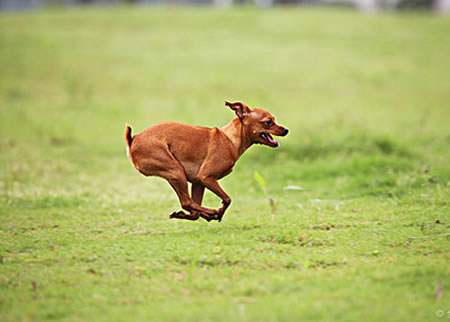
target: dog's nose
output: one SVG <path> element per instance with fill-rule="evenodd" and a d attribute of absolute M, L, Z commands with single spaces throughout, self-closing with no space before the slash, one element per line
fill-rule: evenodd
<path fill-rule="evenodd" d="M 284 128 L 284 132 L 283 136 L 287 135 L 289 131 L 287 128 Z"/>

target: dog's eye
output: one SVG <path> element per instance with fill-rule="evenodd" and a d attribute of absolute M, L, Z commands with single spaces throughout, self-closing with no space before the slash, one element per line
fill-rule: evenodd
<path fill-rule="evenodd" d="M 265 123 L 267 126 L 271 126 L 273 123 L 273 121 L 269 119 L 269 121 L 268 119 Z"/>

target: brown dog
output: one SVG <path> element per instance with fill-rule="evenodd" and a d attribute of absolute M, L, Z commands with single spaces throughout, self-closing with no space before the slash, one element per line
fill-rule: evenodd
<path fill-rule="evenodd" d="M 225 101 L 225 104 L 235 111 L 237 117 L 221 129 L 187 125 L 173 122 L 166 122 L 157 124 L 132 137 L 131 128 L 127 126 L 125 132 L 128 156 L 137 170 L 146 176 L 158 176 L 166 179 L 178 195 L 181 205 L 189 214 L 179 211 L 171 214 L 169 218 L 196 220 L 201 217 L 209 221 L 213 219 L 221 220 L 224 213 L 232 201 L 223 190 L 217 181 L 231 172 L 234 165 L 241 155 L 253 144 L 262 144 L 275 148 L 280 144 L 272 138 L 271 134 L 278 136 L 286 136 L 289 130 L 276 124 L 273 116 L 267 111 L 256 108 L 252 109 L 240 101 L 233 103 Z M 222 199 L 223 206 L 217 210 L 206 208 L 201 206 L 205 187 Z M 188 181 L 192 183 L 191 198 L 188 192 Z"/>

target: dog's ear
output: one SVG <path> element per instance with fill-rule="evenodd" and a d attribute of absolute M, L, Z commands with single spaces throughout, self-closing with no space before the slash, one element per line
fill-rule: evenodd
<path fill-rule="evenodd" d="M 232 102 L 225 101 L 225 105 L 229 106 L 232 110 L 234 110 L 237 116 L 241 119 L 243 118 L 245 114 L 249 114 L 251 111 L 251 109 L 245 104 L 241 102 L 236 102 L 232 103 Z"/>

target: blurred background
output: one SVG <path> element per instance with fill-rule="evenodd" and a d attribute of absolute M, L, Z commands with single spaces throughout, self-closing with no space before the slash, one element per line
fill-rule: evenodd
<path fill-rule="evenodd" d="M 290 135 L 281 140 L 281 149 L 254 148 L 244 155 L 239 167 L 243 172 L 258 162 L 269 168 L 276 159 L 291 167 L 288 173 L 272 173 L 292 181 L 309 178 L 312 184 L 331 194 L 317 178 L 331 181 L 336 190 L 354 195 L 378 187 L 362 172 L 353 171 L 359 161 L 362 168 L 383 176 L 400 161 L 404 173 L 420 165 L 411 165 L 412 159 L 418 164 L 436 162 L 444 165 L 446 156 L 436 152 L 447 148 L 450 101 L 449 80 L 450 22 L 447 16 L 430 14 L 426 11 L 406 11 L 403 15 L 387 9 L 375 15 L 363 14 L 351 7 L 276 6 L 264 10 L 255 5 L 234 5 L 224 10 L 213 6 L 123 5 L 115 2 L 2 1 L 2 5 L 30 4 L 40 9 L 28 11 L 4 11 L 0 16 L 0 126 L 4 149 L 3 161 L 14 165 L 5 172 L 8 180 L 16 181 L 11 173 L 36 180 L 56 191 L 55 172 L 49 177 L 21 170 L 17 164 L 28 163 L 48 168 L 58 160 L 71 159 L 72 173 L 93 171 L 98 174 L 114 171 L 113 163 L 125 171 L 131 170 L 124 154 L 123 127 L 127 121 L 136 133 L 155 123 L 168 120 L 206 126 L 223 126 L 235 116 L 224 104 L 223 100 L 242 101 L 253 107 L 262 107 L 274 113 L 279 123 L 291 129 Z M 321 163 L 319 168 L 310 171 L 312 159 Z M 352 181 L 345 190 L 341 184 Z M 36 155 L 29 160 L 21 155 Z M 106 161 L 113 168 L 102 167 Z"/>
<path fill-rule="evenodd" d="M 433 10 L 442 13 L 446 13 L 450 11 L 450 0 L 0 0 L 0 10 L 17 10 L 35 8 L 45 6 L 68 6 L 91 5 L 112 5 L 123 4 L 146 5 L 162 4 L 203 5 L 211 5 L 219 7 L 228 7 L 234 5 L 244 5 L 252 4 L 261 7 L 267 7 L 289 5 L 328 6 L 347 6 L 356 8 L 364 12 L 372 13 L 382 9 L 393 9 L 397 10 L 408 9 L 418 9 Z"/>

